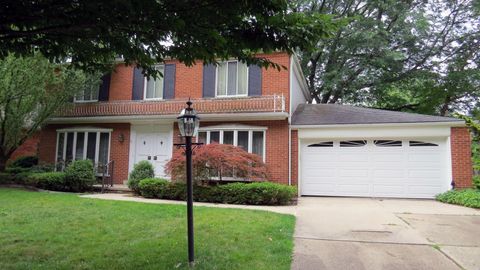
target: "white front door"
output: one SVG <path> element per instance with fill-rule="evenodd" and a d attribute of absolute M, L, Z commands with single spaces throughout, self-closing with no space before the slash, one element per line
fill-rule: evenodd
<path fill-rule="evenodd" d="M 144 126 L 139 126 L 133 127 L 132 125 L 132 130 L 135 138 L 131 138 L 134 143 L 132 151 L 134 151 L 133 160 L 134 158 L 134 164 L 140 161 L 145 160 L 149 161 L 154 167 L 156 177 L 166 177 L 164 170 L 166 164 L 172 156 L 172 136 L 171 128 L 166 127 Z"/>
<path fill-rule="evenodd" d="M 449 187 L 447 172 L 447 159 L 446 138 L 431 138 L 391 139 L 380 138 L 376 139 L 334 140 L 323 139 L 303 141 L 301 151 L 301 195 L 353 196 L 380 197 L 420 198 L 433 198 L 436 194 L 446 191 Z"/>

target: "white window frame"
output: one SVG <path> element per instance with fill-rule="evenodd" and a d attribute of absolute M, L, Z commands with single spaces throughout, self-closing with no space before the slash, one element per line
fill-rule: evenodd
<path fill-rule="evenodd" d="M 231 60 L 227 61 L 221 62 L 222 64 L 226 64 L 227 71 L 226 74 L 226 78 L 225 87 L 226 87 L 225 91 L 226 95 L 219 95 L 218 92 L 218 78 L 219 65 L 216 65 L 215 78 L 215 97 L 221 98 L 230 97 L 244 97 L 248 96 L 248 85 L 249 75 L 248 77 L 249 71 L 249 67 L 247 64 L 247 68 L 246 72 L 247 74 L 246 79 L 246 83 L 245 84 L 247 89 L 246 90 L 245 94 L 238 94 L 239 84 L 239 68 L 239 64 L 244 64 L 237 60 Z M 228 63 L 233 63 L 233 62 L 237 63 L 237 71 L 236 90 L 236 94 L 234 95 L 228 95 Z"/>
<path fill-rule="evenodd" d="M 100 89 L 99 88 L 97 94 L 96 99 L 84 100 L 78 100 L 77 97 L 78 94 L 81 94 L 79 93 L 76 95 L 74 95 L 74 103 L 91 103 L 98 102 L 99 100 Z M 83 96 L 85 96 L 85 90 L 87 89 L 84 89 L 82 90 Z"/>
<path fill-rule="evenodd" d="M 147 97 L 147 93 L 148 79 L 146 76 L 144 79 L 144 83 L 143 98 L 144 100 L 148 100 L 152 101 L 157 100 L 163 100 L 163 97 L 165 89 L 165 80 L 164 76 L 162 77 L 160 77 L 163 87 L 162 97 L 148 98 Z M 157 67 L 163 67 L 163 76 L 165 72 L 165 65 L 163 64 L 157 64 L 159 65 L 154 65 L 154 68 L 157 69 Z M 156 84 L 158 79 L 155 79 L 154 82 L 154 90 Z"/>
<path fill-rule="evenodd" d="M 210 132 L 215 132 L 219 131 L 219 144 L 223 144 L 224 131 L 234 131 L 233 138 L 233 145 L 238 147 L 238 131 L 248 131 L 248 149 L 245 150 L 249 153 L 252 153 L 253 143 L 253 132 L 263 132 L 263 152 L 262 159 L 264 163 L 266 160 L 266 134 L 267 128 L 263 127 L 253 127 L 249 128 L 243 127 L 207 127 L 203 128 L 199 128 L 199 132 L 206 132 L 206 144 L 210 144 Z M 199 143 L 199 136 L 196 137 L 196 142 Z"/>
<path fill-rule="evenodd" d="M 82 155 L 82 160 L 85 160 L 87 153 L 88 133 L 96 133 L 95 152 L 95 156 L 94 165 L 98 163 L 99 156 L 100 136 L 101 133 L 109 133 L 108 143 L 107 164 L 110 162 L 111 143 L 112 137 L 112 129 L 94 128 L 69 128 L 67 129 L 61 129 L 57 130 L 56 146 L 55 155 L 55 168 L 57 168 L 58 158 L 58 151 L 60 134 L 64 134 L 64 139 L 62 153 L 62 160 L 64 160 L 66 156 L 67 136 L 68 133 L 74 133 L 74 137 L 72 147 L 72 157 L 74 161 L 76 156 L 76 152 L 77 134 L 80 133 L 85 133 L 84 138 L 84 147 Z"/>

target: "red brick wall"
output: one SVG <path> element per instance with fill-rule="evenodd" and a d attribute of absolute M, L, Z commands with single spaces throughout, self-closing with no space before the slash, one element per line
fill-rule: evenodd
<path fill-rule="evenodd" d="M 289 105 L 288 107 L 290 97 L 289 93 L 290 79 L 289 73 L 290 65 L 290 56 L 286 53 L 281 52 L 277 53 L 256 55 L 259 57 L 263 57 L 273 62 L 283 66 L 288 69 L 283 69 L 283 68 L 279 71 L 273 68 L 263 69 L 262 74 L 262 95 L 272 95 L 276 94 L 279 95 L 283 94 L 285 98 L 285 109 L 288 113 L 289 109 Z"/>
<path fill-rule="evenodd" d="M 132 98 L 133 75 L 133 71 L 134 67 L 132 66 L 126 66 L 123 64 L 118 64 L 116 67 L 114 72 L 112 72 L 109 93 L 109 101 L 124 100 L 131 100 Z"/>
<path fill-rule="evenodd" d="M 38 154 L 37 152 L 39 141 L 39 134 L 35 134 L 35 135 L 28 139 L 18 148 L 17 148 L 11 156 L 9 161 L 12 161 L 20 157 L 25 156 L 34 156 Z"/>
<path fill-rule="evenodd" d="M 201 98 L 203 89 L 203 64 L 200 62 L 190 67 L 187 66 L 175 60 L 176 67 L 175 78 L 175 99 Z"/>
<path fill-rule="evenodd" d="M 128 179 L 130 132 L 130 124 L 126 123 L 120 123 L 118 124 L 89 124 L 88 127 L 109 128 L 113 129 L 111 137 L 110 159 L 115 161 L 113 178 L 116 184 L 121 184 Z M 78 127 L 82 125 L 50 125 L 45 127 L 40 134 L 40 142 L 38 151 L 39 153 L 39 158 L 41 162 L 51 163 L 55 163 L 56 139 L 56 130 L 61 128 L 74 127 Z M 119 142 L 119 137 L 122 133 L 124 137 L 124 142 Z"/>
<path fill-rule="evenodd" d="M 466 188 L 472 186 L 472 176 L 473 172 L 471 158 L 471 139 L 469 131 L 467 127 L 451 127 L 451 137 L 450 141 L 451 145 L 452 165 L 452 176 L 455 183 L 456 188 Z"/>
<path fill-rule="evenodd" d="M 292 130 L 291 133 L 291 179 L 292 185 L 298 186 L 298 136 L 298 131 L 296 130 Z"/>

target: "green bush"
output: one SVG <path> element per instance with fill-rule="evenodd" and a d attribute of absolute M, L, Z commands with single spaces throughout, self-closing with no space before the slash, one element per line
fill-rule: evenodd
<path fill-rule="evenodd" d="M 38 157 L 36 156 L 22 156 L 13 161 L 9 166 L 10 167 L 11 167 L 30 168 L 38 164 Z"/>
<path fill-rule="evenodd" d="M 140 161 L 134 165 L 134 169 L 132 171 L 129 176 L 128 185 L 128 187 L 138 194 L 140 194 L 140 191 L 138 187 L 139 183 L 141 180 L 154 177 L 154 170 L 153 166 L 150 162 L 146 161 Z"/>
<path fill-rule="evenodd" d="M 0 172 L 0 184 L 14 184 L 15 182 L 15 180 L 14 175 L 10 174 L 11 173 Z"/>
<path fill-rule="evenodd" d="M 50 172 L 54 171 L 54 165 L 50 164 L 43 164 L 41 165 L 35 165 L 31 167 L 25 168 L 27 167 L 13 167 L 11 166 L 6 168 L 5 171 L 6 173 L 15 174 L 30 172 L 33 173 Z"/>
<path fill-rule="evenodd" d="M 82 192 L 92 188 L 93 184 L 95 184 L 96 180 L 93 164 L 91 160 L 76 160 L 69 164 L 65 170 L 66 185 L 70 191 L 78 192 Z"/>
<path fill-rule="evenodd" d="M 290 203 L 296 194 L 295 187 L 288 186 L 267 182 L 256 183 L 235 183 L 217 186 L 194 186 L 193 193 L 194 200 L 200 202 L 224 203 L 237 204 L 262 205 L 285 205 Z M 159 179 L 146 179 L 139 182 L 139 190 L 141 195 L 148 198 L 155 198 L 175 200 L 186 200 L 186 185 L 183 183 L 174 183 Z"/>
<path fill-rule="evenodd" d="M 472 189 L 465 189 L 463 190 L 451 190 L 436 196 L 437 200 L 445 203 L 456 204 L 469 207 L 476 208 L 480 208 L 480 191 Z"/>
<path fill-rule="evenodd" d="M 67 185 L 66 178 L 66 173 L 62 172 L 45 172 L 41 173 L 35 173 L 30 175 L 29 178 L 29 182 L 39 188 L 50 190 L 61 191 L 67 190 L 69 189 Z"/>
<path fill-rule="evenodd" d="M 148 178 L 146 179 L 140 180 L 138 184 L 138 188 L 142 196 L 148 198 L 163 198 L 166 190 L 166 186 L 168 185 L 168 181 L 164 179 L 156 178 Z"/>
<path fill-rule="evenodd" d="M 479 191 L 480 189 L 480 175 L 475 175 L 473 178 L 473 183 L 474 187 L 476 187 Z"/>

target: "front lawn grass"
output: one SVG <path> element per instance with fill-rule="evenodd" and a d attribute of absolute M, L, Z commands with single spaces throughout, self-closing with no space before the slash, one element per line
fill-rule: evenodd
<path fill-rule="evenodd" d="M 480 190 L 476 189 L 465 189 L 463 190 L 451 190 L 436 196 L 437 200 L 445 203 L 456 204 L 468 207 L 476 208 L 480 208 Z"/>
<path fill-rule="evenodd" d="M 0 269 L 187 269 L 186 207 L 182 205 L 160 205 L 131 202 L 107 201 L 81 198 L 73 194 L 65 194 L 23 191 L 14 189 L 0 188 Z M 293 216 L 260 211 L 203 207 L 196 207 L 194 211 L 195 219 L 195 233 L 196 263 L 194 269 L 290 269 L 293 244 L 292 238 L 295 220 Z"/>

